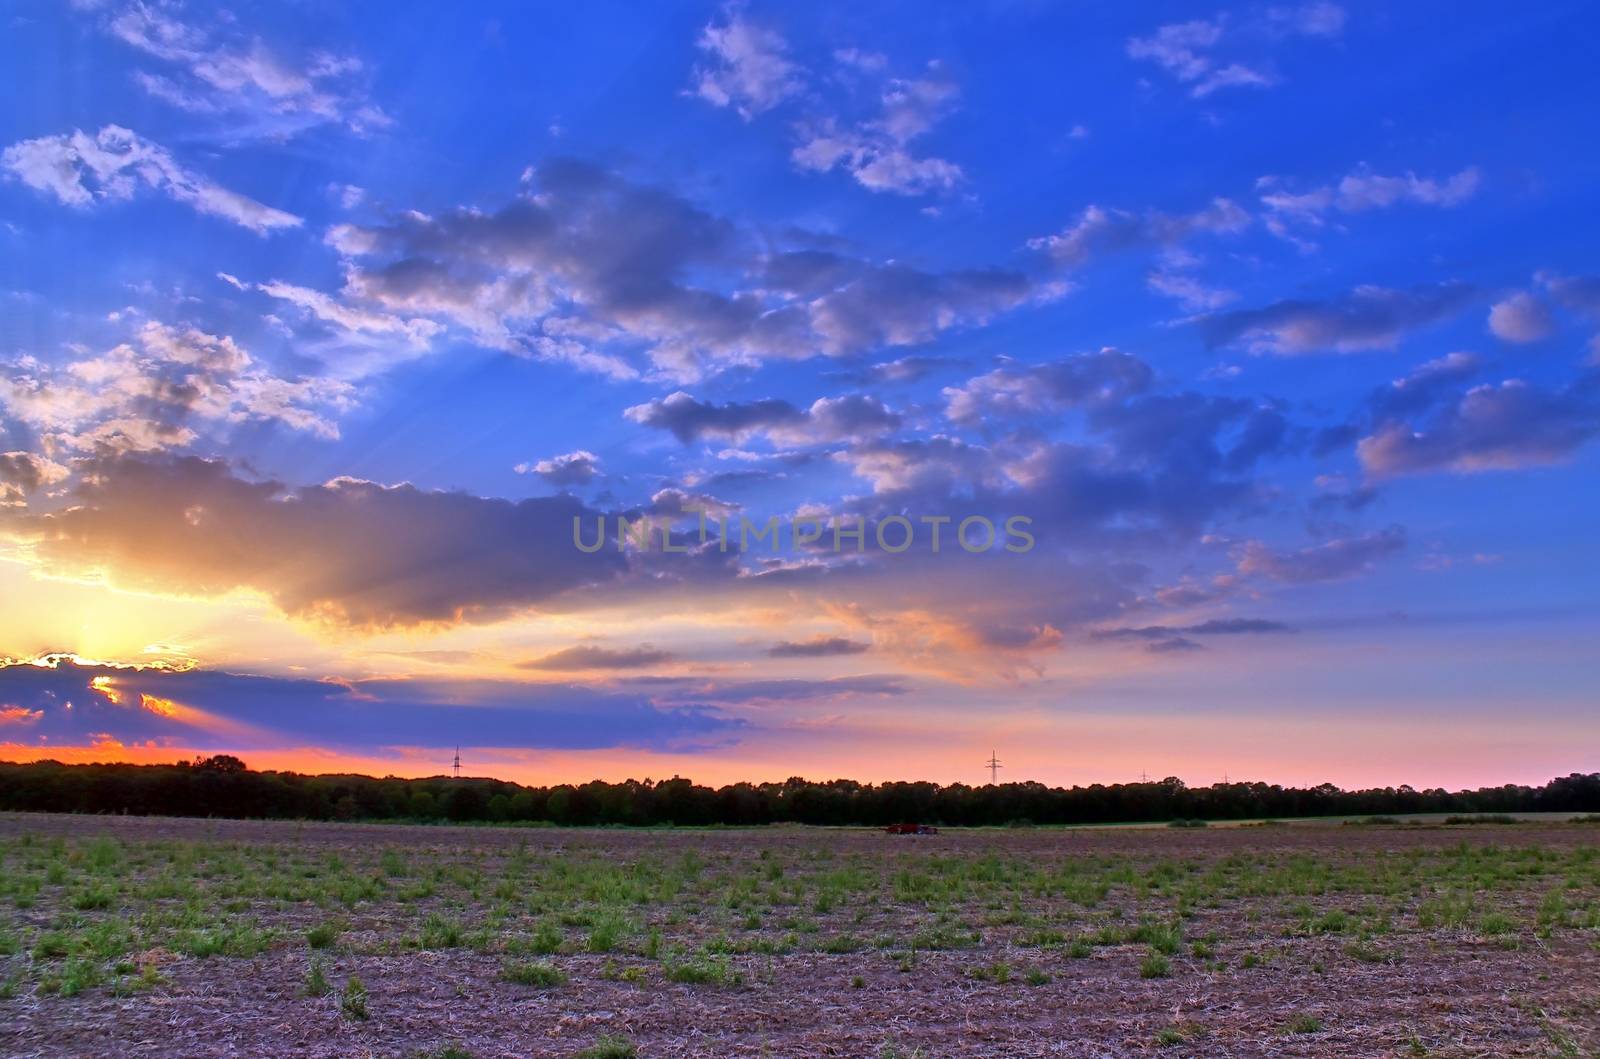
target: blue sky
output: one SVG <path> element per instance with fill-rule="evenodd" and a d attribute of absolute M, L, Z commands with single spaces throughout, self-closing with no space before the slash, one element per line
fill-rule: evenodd
<path fill-rule="evenodd" d="M 660 773 L 965 777 L 972 750 L 1009 737 L 1022 770 L 1061 783 L 1149 772 L 1321 781 L 1493 782 L 1591 766 L 1573 748 L 1594 735 L 1595 435 L 1600 429 L 1596 15 L 1583 5 L 890 5 L 219 6 L 106 2 L 13 5 L 0 49 L 13 103 L 0 114 L 0 580 L 14 605 L 0 628 L 0 739 L 10 755 L 164 755 L 196 747 L 423 772 L 458 737 L 501 775 Z M 781 555 L 581 554 L 563 544 L 571 514 L 676 519 L 698 505 L 739 518 L 1031 518 L 1033 551 L 839 555 L 786 545 Z M 114 685 L 159 679 L 190 714 L 101 701 L 92 721 L 59 705 L 96 672 Z M 1410 729 L 1436 734 L 1436 755 L 1366 756 Z M 352 725 L 362 695 L 386 706 L 389 725 Z"/>

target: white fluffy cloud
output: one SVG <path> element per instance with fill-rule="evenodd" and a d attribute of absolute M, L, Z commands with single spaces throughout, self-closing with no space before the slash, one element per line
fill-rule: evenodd
<path fill-rule="evenodd" d="M 765 360 L 850 355 L 926 341 L 954 327 L 983 322 L 1020 305 L 1054 296 L 1055 289 L 1017 271 L 994 268 L 931 273 L 901 263 L 876 263 L 823 250 L 763 252 L 749 232 L 669 192 L 572 160 L 553 158 L 528 171 L 529 191 L 494 211 L 462 207 L 431 216 L 410 212 L 379 226 L 337 225 L 327 241 L 347 259 L 346 302 L 411 317 L 444 318 L 466 329 L 483 344 L 545 359 L 560 359 L 622 379 L 638 375 L 628 359 L 643 349 L 661 373 L 690 382 L 712 367 Z"/>
<path fill-rule="evenodd" d="M 358 134 L 391 126 L 392 120 L 365 97 L 358 84 L 365 68 L 358 58 L 321 51 L 291 59 L 274 52 L 258 39 L 227 36 L 231 19 L 211 18 L 206 28 L 180 20 L 169 6 L 136 2 L 114 8 L 101 24 L 108 34 L 160 63 L 155 71 L 136 71 L 134 81 L 154 98 L 191 113 L 236 119 L 233 132 L 279 137 L 316 125 L 341 124 Z"/>
<path fill-rule="evenodd" d="M 945 388 L 946 414 L 952 422 L 968 424 L 1058 413 L 1069 408 L 1119 400 L 1147 389 L 1154 377 L 1150 367 L 1136 357 L 1108 347 L 1097 352 L 1081 354 L 1056 361 L 1030 365 L 1008 365 L 976 377 L 959 386 Z"/>
<path fill-rule="evenodd" d="M 1094 257 L 1130 250 L 1175 247 L 1194 235 L 1238 233 L 1251 224 L 1249 213 L 1229 199 L 1219 197 L 1203 208 L 1192 213 L 1175 215 L 1152 210 L 1139 213 L 1096 205 L 1086 206 L 1077 220 L 1058 233 L 1031 239 L 1027 245 L 1032 249 L 1044 252 L 1062 268 L 1075 268 L 1086 264 Z"/>
<path fill-rule="evenodd" d="M 120 126 L 108 125 L 93 136 L 80 131 L 22 141 L 7 148 L 0 158 L 0 167 L 36 190 L 50 194 L 64 204 L 82 208 L 103 200 L 130 199 L 141 187 L 161 193 L 204 214 L 218 216 L 260 234 L 301 225 L 303 219 L 219 186 L 180 165 L 167 150 Z"/>
<path fill-rule="evenodd" d="M 1475 297 L 1475 291 L 1460 283 L 1399 290 L 1363 284 L 1346 295 L 1326 300 L 1287 299 L 1258 309 L 1237 310 L 1204 318 L 1201 323 L 1211 345 L 1242 344 L 1253 353 L 1291 355 L 1324 352 L 1345 353 L 1395 348 L 1406 334 L 1443 320 L 1458 311 Z"/>
<path fill-rule="evenodd" d="M 1376 478 L 1445 471 L 1465 473 L 1546 465 L 1563 461 L 1600 432 L 1600 408 L 1591 377 L 1552 391 L 1518 379 L 1474 386 L 1458 396 L 1442 399 L 1419 423 L 1396 418 L 1381 423 L 1357 444 L 1357 453 L 1365 471 Z"/>
<path fill-rule="evenodd" d="M 956 163 L 916 151 L 913 142 L 927 133 L 949 111 L 960 89 L 939 62 L 930 63 L 919 76 L 904 78 L 887 76 L 888 60 L 884 55 L 845 47 L 834 52 L 839 77 L 818 80 L 818 85 L 854 89 L 825 107 L 814 92 L 807 101 L 812 112 L 796 124 L 791 160 L 800 169 L 812 172 L 845 171 L 867 190 L 907 195 L 948 192 L 963 182 L 966 176 Z M 788 43 L 777 30 L 753 23 L 739 7 L 729 6 L 720 20 L 706 25 L 697 44 L 708 59 L 692 71 L 693 94 L 718 107 L 733 107 L 746 121 L 803 95 L 810 77 L 800 65 L 788 57 Z M 859 111 L 852 117 L 843 116 L 844 108 Z"/>
<path fill-rule="evenodd" d="M 931 129 L 959 96 L 959 87 L 936 62 L 920 78 L 887 80 L 880 92 L 876 116 L 850 124 L 830 115 L 810 120 L 799 125 L 799 141 L 790 156 L 801 169 L 819 172 L 842 168 L 866 189 L 908 195 L 952 190 L 966 178 L 960 166 L 942 158 L 918 155 L 912 143 Z"/>
<path fill-rule="evenodd" d="M 518 464 L 514 469 L 517 473 L 535 475 L 554 485 L 563 486 L 588 484 L 599 472 L 599 456 L 582 449 L 531 463 Z"/>
<path fill-rule="evenodd" d="M 1150 36 L 1129 38 L 1125 47 L 1129 58 L 1155 63 L 1186 87 L 1191 98 L 1203 99 L 1226 87 L 1269 87 L 1279 80 L 1268 64 L 1270 44 L 1287 37 L 1334 38 L 1342 33 L 1345 17 L 1344 9 L 1330 2 L 1315 2 L 1292 8 L 1269 8 L 1264 18 L 1233 22 L 1225 15 L 1159 26 Z M 1237 53 L 1231 60 L 1222 56 L 1229 53 Z"/>
<path fill-rule="evenodd" d="M 70 473 L 67 468 L 46 457 L 24 451 L 0 452 L 0 508 L 25 507 L 29 495 L 41 488 L 64 481 Z"/>
<path fill-rule="evenodd" d="M 266 421 L 331 439 L 339 435 L 332 415 L 351 406 L 354 394 L 347 384 L 322 378 L 287 379 L 267 371 L 230 337 L 148 321 L 131 341 L 55 369 L 30 361 L 0 381 L 0 407 L 42 434 L 45 447 L 74 451 L 151 451 L 185 446 L 197 438 L 196 425 Z"/>
<path fill-rule="evenodd" d="M 786 56 L 787 44 L 782 35 L 775 30 L 755 24 L 735 7 L 724 11 L 723 21 L 705 26 L 697 45 L 707 56 L 706 64 L 696 67 L 693 74 L 694 93 L 701 98 L 719 107 L 734 107 L 746 121 L 797 94 L 803 86 L 802 70 Z"/>
<path fill-rule="evenodd" d="M 1468 167 L 1448 177 L 1426 178 L 1409 171 L 1400 175 L 1383 175 L 1363 166 L 1334 182 L 1302 191 L 1292 191 L 1280 177 L 1268 176 L 1256 181 L 1268 231 L 1307 250 L 1316 248 L 1301 232 L 1324 226 L 1330 214 L 1364 212 L 1404 204 L 1453 209 L 1475 196 L 1481 185 L 1481 175 L 1477 167 Z"/>
<path fill-rule="evenodd" d="M 1514 293 L 1493 305 L 1488 315 L 1488 326 L 1493 334 L 1506 341 L 1518 343 L 1538 342 L 1553 332 L 1554 321 L 1547 307 L 1532 294 L 1523 291 Z"/>
<path fill-rule="evenodd" d="M 294 305 L 312 317 L 347 331 L 378 335 L 400 336 L 413 346 L 423 347 L 444 328 L 433 321 L 418 317 L 405 318 L 344 303 L 322 292 L 277 280 L 256 284 L 256 289 L 272 297 Z"/>

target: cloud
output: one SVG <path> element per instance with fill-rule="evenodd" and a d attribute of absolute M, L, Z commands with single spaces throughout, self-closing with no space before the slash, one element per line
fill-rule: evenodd
<path fill-rule="evenodd" d="M 1144 642 L 1147 650 L 1159 653 L 1199 650 L 1204 646 L 1189 637 L 1289 634 L 1296 631 L 1293 627 L 1274 620 L 1242 618 L 1209 619 L 1195 624 L 1179 626 L 1161 625 L 1100 629 L 1091 631 L 1090 638 L 1097 641 L 1135 640 Z"/>
<path fill-rule="evenodd" d="M 573 452 L 541 460 L 531 464 L 519 464 L 515 469 L 517 473 L 536 475 L 553 485 L 562 486 L 580 486 L 588 483 L 598 475 L 599 458 L 589 451 L 580 449 Z"/>
<path fill-rule="evenodd" d="M 1291 192 L 1280 178 L 1268 176 L 1257 181 L 1260 200 L 1266 212 L 1264 222 L 1269 231 L 1309 251 L 1316 247 L 1298 234 L 1298 229 L 1323 227 L 1334 212 L 1357 213 L 1404 204 L 1451 208 L 1461 205 L 1473 197 L 1481 187 L 1481 172 L 1475 167 L 1468 167 L 1446 178 L 1420 178 L 1411 171 L 1399 176 L 1381 175 L 1363 165 L 1334 184 L 1320 186 L 1304 192 Z"/>
<path fill-rule="evenodd" d="M 1600 276 L 1580 276 L 1570 277 L 1548 272 L 1541 272 L 1535 277 L 1563 307 L 1600 321 Z"/>
<path fill-rule="evenodd" d="M 947 417 L 954 423 L 973 424 L 992 419 L 1003 420 L 1058 413 L 1069 408 L 1121 400 L 1148 388 L 1154 378 L 1151 370 L 1141 359 L 1111 348 L 1035 365 L 1007 365 L 957 386 L 943 389 Z"/>
<path fill-rule="evenodd" d="M 1544 304 L 1526 290 L 1512 294 L 1493 305 L 1488 316 L 1488 328 L 1497 337 L 1509 342 L 1522 343 L 1536 342 L 1549 336 L 1554 328 L 1554 319 Z"/>
<path fill-rule="evenodd" d="M 1110 350 L 1038 365 L 1008 365 L 945 391 L 953 423 L 989 427 L 994 437 L 988 445 L 945 434 L 861 443 L 833 456 L 872 488 L 871 496 L 855 498 L 852 508 L 869 515 L 914 510 L 919 516 L 1024 515 L 1046 530 L 1038 539 L 1053 551 L 1085 545 L 1134 549 L 1196 538 L 1209 521 L 1225 511 L 1245 512 L 1263 504 L 1268 489 L 1256 479 L 1265 463 L 1300 448 L 1303 436 L 1276 404 L 1192 392 L 1146 393 L 1153 373 L 1134 357 Z M 1057 423 L 1068 408 L 1081 411 L 1072 440 L 1050 440 L 1038 428 Z"/>
<path fill-rule="evenodd" d="M 888 346 L 904 346 L 930 341 L 943 332 L 962 325 L 981 324 L 1031 301 L 1052 300 L 1059 291 L 1047 286 L 1037 286 L 1021 272 L 995 268 L 931 273 L 900 264 L 863 267 L 852 280 L 810 302 L 810 322 L 824 353 L 841 356 Z"/>
<path fill-rule="evenodd" d="M 892 78 L 884 82 L 878 99 L 879 109 L 875 117 L 849 124 L 832 115 L 803 121 L 797 128 L 798 142 L 791 152 L 792 161 L 803 170 L 825 173 L 839 167 L 850 173 L 859 185 L 872 191 L 911 195 L 954 190 L 966 178 L 960 166 L 943 158 L 916 155 L 911 143 L 926 133 L 945 115 L 959 96 L 959 87 L 939 63 L 930 63 L 923 77 L 907 79 Z"/>
<path fill-rule="evenodd" d="M 953 327 L 974 324 L 1049 294 L 1021 273 L 997 269 L 927 272 L 899 263 L 877 264 L 824 251 L 765 253 L 751 234 L 671 193 L 634 183 L 581 162 L 555 159 L 529 170 L 529 193 L 494 211 L 458 208 L 433 217 L 409 212 L 381 226 L 337 225 L 327 239 L 347 260 L 346 300 L 372 302 L 391 312 L 448 318 L 488 346 L 569 363 L 624 379 L 638 375 L 627 360 L 642 344 L 659 370 L 677 379 L 697 379 L 707 366 L 865 353 L 879 348 L 924 342 Z M 758 277 L 758 286 L 744 285 L 746 275 Z"/>
<path fill-rule="evenodd" d="M 1040 440 L 1027 434 L 987 447 L 946 436 L 857 445 L 834 456 L 873 488 L 873 495 L 858 502 L 865 511 L 917 511 L 920 517 L 942 514 L 963 518 L 977 511 L 1030 517 L 1052 550 L 1087 544 L 1134 546 L 1194 538 L 1220 512 L 1258 506 L 1263 492 L 1253 477 L 1261 462 L 1293 450 L 1294 434 L 1280 410 L 1248 401 L 1184 392 L 1141 396 L 1087 409 L 1085 443 Z"/>
<path fill-rule="evenodd" d="M 1249 214 L 1230 199 L 1216 198 L 1206 207 L 1193 213 L 1174 215 L 1152 210 L 1139 213 L 1093 205 L 1087 206 L 1077 220 L 1059 233 L 1031 239 L 1027 245 L 1032 249 L 1044 252 L 1061 268 L 1077 268 L 1100 256 L 1132 250 L 1171 247 L 1199 234 L 1230 234 L 1244 230 L 1252 222 Z"/>
<path fill-rule="evenodd" d="M 858 445 L 838 454 L 836 458 L 848 465 L 854 475 L 870 483 L 876 494 L 889 497 L 916 496 L 932 500 L 974 488 L 1003 490 L 1012 482 L 1000 458 L 991 450 L 959 439 L 940 435 L 928 438 Z"/>
<path fill-rule="evenodd" d="M 25 506 L 29 495 L 44 487 L 64 481 L 71 473 L 67 468 L 45 457 L 24 451 L 0 452 L 0 508 Z"/>
<path fill-rule="evenodd" d="M 425 348 L 442 329 L 436 322 L 422 318 L 404 318 L 343 303 L 322 292 L 276 280 L 258 284 L 255 288 L 271 297 L 290 303 L 312 317 L 347 332 L 403 338 L 414 347 Z M 237 280 L 231 280 L 234 286 L 241 286 Z"/>
<path fill-rule="evenodd" d="M 1336 185 L 1325 185 L 1303 193 L 1281 190 L 1282 182 L 1273 177 L 1262 178 L 1258 183 L 1261 201 L 1270 211 L 1320 223 L 1323 216 L 1331 211 L 1360 212 L 1406 203 L 1448 208 L 1460 205 L 1474 196 L 1481 186 L 1481 172 L 1475 167 L 1469 167 L 1445 179 L 1419 178 L 1413 171 L 1397 176 L 1381 175 L 1364 166 L 1342 178 Z"/>
<path fill-rule="evenodd" d="M 733 107 L 747 121 L 797 94 L 803 87 L 803 71 L 787 57 L 787 42 L 776 30 L 758 25 L 746 18 L 739 7 L 731 5 L 724 9 L 722 22 L 706 24 L 696 45 L 706 55 L 708 62 L 693 71 L 693 91 L 702 99 L 718 107 Z"/>
<path fill-rule="evenodd" d="M 25 545 L 34 567 L 49 575 L 102 576 L 113 586 L 179 595 L 214 597 L 243 589 L 261 594 L 290 616 L 372 628 L 488 621 L 554 604 L 565 593 L 612 579 L 626 570 L 626 556 L 608 547 L 587 555 L 573 546 L 573 520 L 595 514 L 570 497 L 536 498 L 516 502 L 341 478 L 320 485 L 292 488 L 276 481 L 239 479 L 222 460 L 122 456 L 85 460 L 67 506 L 40 515 L 0 514 L 0 532 Z"/>
<path fill-rule="evenodd" d="M 806 410 L 779 399 L 717 405 L 701 401 L 680 390 L 668 396 L 626 409 L 625 418 L 642 425 L 668 431 L 686 444 L 711 436 L 741 440 L 760 433 L 777 442 L 791 444 L 817 443 L 877 437 L 898 427 L 901 418 L 872 396 L 854 395 L 818 399 Z"/>
<path fill-rule="evenodd" d="M 1245 62 L 1220 60 L 1215 53 L 1225 49 L 1225 43 L 1245 42 L 1246 48 L 1260 56 L 1267 44 L 1285 37 L 1334 38 L 1342 33 L 1345 11 L 1333 3 L 1319 2 L 1288 9 L 1270 8 L 1265 19 L 1249 20 L 1229 30 L 1227 16 L 1162 25 L 1149 37 L 1129 38 L 1125 50 L 1131 59 L 1153 62 L 1189 88 L 1190 97 L 1201 100 L 1223 88 L 1244 86 L 1267 87 L 1276 84 L 1279 78 L 1263 65 L 1264 56 Z"/>
<path fill-rule="evenodd" d="M 614 670 L 647 668 L 674 660 L 675 656 L 668 652 L 645 645 L 636 648 L 614 649 L 591 645 L 576 645 L 535 659 L 519 663 L 520 668 L 557 671 Z"/>
<path fill-rule="evenodd" d="M 870 86 L 871 115 L 850 119 L 836 113 L 814 113 L 796 124 L 791 160 L 800 170 L 823 173 L 841 168 L 869 191 L 911 195 L 951 191 L 966 178 L 959 165 L 941 158 L 917 154 L 912 143 L 930 130 L 949 110 L 960 93 L 955 82 L 938 62 L 930 62 L 921 76 L 906 78 L 888 77 L 886 56 L 848 48 L 834 52 L 841 74 L 831 82 L 849 87 Z M 802 94 L 807 80 L 806 72 L 788 57 L 788 44 L 778 31 L 752 23 L 737 5 L 723 10 L 723 22 L 706 25 L 697 44 L 709 61 L 692 70 L 693 93 L 716 107 L 733 107 L 746 122 Z"/>
<path fill-rule="evenodd" d="M 1197 312 L 1213 311 L 1236 300 L 1238 295 L 1229 289 L 1208 287 L 1194 277 L 1169 268 L 1163 268 L 1150 273 L 1146 278 L 1147 285 L 1151 290 L 1176 300 L 1188 311 Z"/>
<path fill-rule="evenodd" d="M 1247 541 L 1238 552 L 1237 563 L 1238 573 L 1259 576 L 1284 584 L 1303 584 L 1344 579 L 1371 571 L 1378 561 L 1404 550 L 1408 542 L 1403 527 L 1396 526 L 1361 536 L 1338 538 L 1299 550 L 1277 551 L 1260 541 Z"/>
<path fill-rule="evenodd" d="M 323 680 L 266 676 L 206 669 L 178 670 L 90 663 L 54 655 L 29 663 L 0 663 L 0 701 L 15 703 L 28 735 L 58 746 L 88 743 L 92 733 L 107 733 L 120 742 L 146 741 L 247 754 L 253 749 L 316 746 L 335 750 L 383 753 L 414 747 L 470 746 L 575 749 L 610 747 L 692 750 L 734 739 L 746 724 L 701 704 L 658 705 L 638 692 L 601 691 L 572 685 L 483 680 Z"/>
<path fill-rule="evenodd" d="M 340 436 L 332 415 L 351 407 L 354 393 L 346 383 L 322 378 L 287 379 L 268 372 L 229 336 L 212 335 L 194 328 L 147 321 L 131 341 L 56 369 L 33 363 L 8 378 L 0 378 L 0 407 L 45 434 L 46 443 L 77 451 L 144 451 L 179 447 L 197 440 L 196 427 L 247 422 L 271 422 L 328 439 Z"/>
<path fill-rule="evenodd" d="M 141 186 L 158 192 L 203 214 L 220 217 L 259 234 L 302 225 L 302 219 L 219 186 L 183 167 L 163 148 L 118 125 L 106 125 L 93 137 L 81 131 L 22 141 L 8 147 L 0 157 L 0 166 L 33 189 L 53 195 L 59 202 L 82 209 L 104 200 L 129 200 Z"/>
<path fill-rule="evenodd" d="M 1368 285 L 1358 287 L 1344 297 L 1328 300 L 1284 300 L 1262 308 L 1236 311 L 1204 317 L 1199 322 L 1210 346 L 1242 344 L 1253 353 L 1292 355 L 1322 352 L 1351 352 L 1394 349 L 1408 333 L 1438 322 L 1456 313 L 1478 295 L 1470 286 L 1452 283 L 1398 290 Z"/>
<path fill-rule="evenodd" d="M 179 20 L 168 5 L 135 2 L 121 6 L 102 23 L 106 33 L 163 64 L 163 72 L 137 71 L 133 80 L 153 97 L 192 114 L 243 120 L 247 125 L 229 132 L 281 138 L 321 124 L 340 124 L 360 135 L 392 125 L 392 119 L 366 98 L 360 84 L 366 68 L 357 58 L 322 51 L 294 60 L 275 53 L 258 39 L 246 39 L 225 20 L 210 19 L 206 28 Z"/>
<path fill-rule="evenodd" d="M 1125 47 L 1130 58 L 1155 62 L 1182 82 L 1198 82 L 1213 70 L 1213 62 L 1205 53 L 1223 38 L 1223 28 L 1219 21 L 1192 20 L 1187 22 L 1163 25 L 1151 36 L 1143 38 L 1130 38 Z"/>
<path fill-rule="evenodd" d="M 964 362 L 956 358 L 930 355 L 913 355 L 871 365 L 858 370 L 842 372 L 837 376 L 856 382 L 885 385 L 914 383 L 938 371 L 964 366 Z"/>
<path fill-rule="evenodd" d="M 1591 322 L 1600 322 L 1600 276 L 1563 276 L 1550 272 L 1540 272 L 1534 277 L 1562 307 L 1578 314 Z M 1589 360 L 1590 365 L 1600 365 L 1600 335 L 1595 335 L 1589 342 L 1590 355 Z"/>
<path fill-rule="evenodd" d="M 1410 172 L 1402 176 L 1385 176 L 1363 169 L 1344 177 L 1339 183 L 1334 201 L 1338 208 L 1348 213 L 1388 207 L 1401 202 L 1442 207 L 1453 207 L 1463 203 L 1475 195 L 1479 187 L 1481 174 L 1476 167 L 1469 167 L 1444 180 L 1423 179 Z"/>
<path fill-rule="evenodd" d="M 1560 390 L 1547 390 L 1519 379 L 1475 386 L 1453 399 L 1446 398 L 1418 424 L 1399 419 L 1384 420 L 1357 443 L 1357 453 L 1365 472 L 1378 478 L 1443 471 L 1466 472 L 1513 469 L 1560 463 L 1600 432 L 1600 386 L 1592 372 Z"/>
<path fill-rule="evenodd" d="M 803 641 L 780 641 L 767 649 L 766 654 L 774 658 L 817 658 L 861 654 L 871 649 L 871 643 L 820 634 Z"/>
<path fill-rule="evenodd" d="M 1431 407 L 1457 383 L 1475 375 L 1482 368 L 1482 360 L 1475 353 L 1457 351 L 1429 361 L 1374 393 L 1368 403 L 1381 419 L 1423 410 Z"/>
<path fill-rule="evenodd" d="M 861 696 L 898 697 L 908 693 L 905 676 L 885 674 L 868 674 L 820 680 L 798 678 L 726 682 L 687 680 L 674 689 L 662 691 L 657 698 L 729 704 L 821 700 Z"/>
<path fill-rule="evenodd" d="M 700 401 L 686 392 L 678 391 L 668 396 L 626 409 L 625 418 L 642 425 L 668 431 L 685 444 L 710 436 L 741 438 L 781 424 L 798 423 L 804 414 L 789 402 L 777 399 L 767 399 L 751 402 L 736 402 L 720 405 Z"/>
<path fill-rule="evenodd" d="M 722 500 L 709 494 L 689 492 L 674 486 L 656 491 L 645 509 L 646 514 L 675 520 L 688 518 L 699 519 L 702 514 L 709 518 L 725 518 L 741 509 L 740 505 Z"/>
<path fill-rule="evenodd" d="M 1157 625 L 1138 627 L 1119 627 L 1093 631 L 1090 636 L 1095 639 L 1162 639 L 1180 635 L 1239 635 L 1289 633 L 1296 630 L 1281 622 L 1263 619 L 1232 618 L 1228 619 L 1212 619 L 1200 623 L 1182 626 Z"/>

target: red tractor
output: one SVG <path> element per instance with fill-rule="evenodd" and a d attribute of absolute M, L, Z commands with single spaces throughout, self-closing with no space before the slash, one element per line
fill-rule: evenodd
<path fill-rule="evenodd" d="M 913 823 L 900 823 L 884 827 L 885 833 L 893 835 L 933 835 L 938 833 L 938 828 L 928 825 Z"/>

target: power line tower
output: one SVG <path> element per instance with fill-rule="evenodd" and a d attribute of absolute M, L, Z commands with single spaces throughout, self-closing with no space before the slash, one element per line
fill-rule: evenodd
<path fill-rule="evenodd" d="M 999 768 L 1004 766 L 998 760 L 994 750 L 992 750 L 990 759 L 985 763 L 991 772 L 991 785 L 997 784 L 997 772 Z"/>
<path fill-rule="evenodd" d="M 461 774 L 461 760 L 459 752 L 459 746 L 458 744 L 452 763 L 452 773 L 453 777 L 459 779 Z"/>

